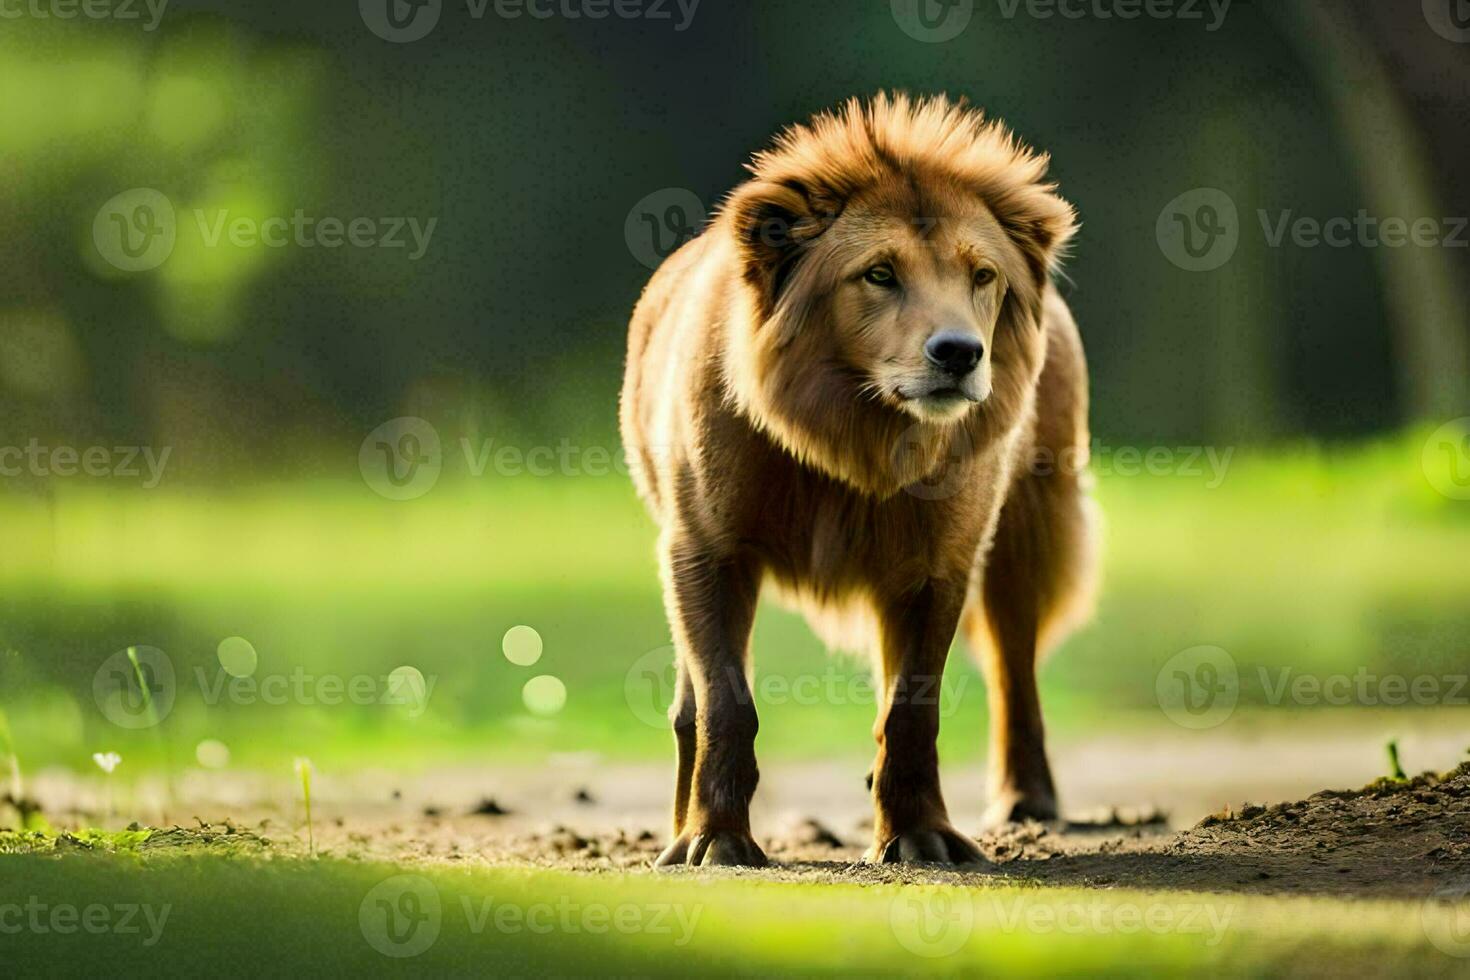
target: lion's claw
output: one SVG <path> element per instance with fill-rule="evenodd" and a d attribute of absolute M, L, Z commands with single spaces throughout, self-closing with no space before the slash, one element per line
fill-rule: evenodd
<path fill-rule="evenodd" d="M 663 868 L 684 865 L 693 867 L 726 866 L 764 867 L 768 863 L 765 854 L 748 834 L 726 831 L 714 831 L 699 833 L 685 833 L 674 840 L 655 861 L 655 867 Z"/>
<path fill-rule="evenodd" d="M 915 831 L 899 834 L 881 845 L 875 842 L 864 858 L 869 863 L 894 863 L 921 862 L 958 865 L 983 862 L 985 858 L 972 840 L 952 828 L 946 827 L 929 830 Z"/>

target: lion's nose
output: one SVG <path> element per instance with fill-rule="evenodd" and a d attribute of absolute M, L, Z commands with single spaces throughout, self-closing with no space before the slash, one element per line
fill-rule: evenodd
<path fill-rule="evenodd" d="M 957 378 L 962 377 L 973 371 L 980 361 L 984 352 L 983 344 L 977 339 L 962 333 L 946 331 L 935 334 L 925 344 L 925 356 L 934 366 Z"/>

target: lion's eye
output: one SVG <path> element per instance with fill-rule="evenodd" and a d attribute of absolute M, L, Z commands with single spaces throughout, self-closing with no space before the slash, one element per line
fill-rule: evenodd
<path fill-rule="evenodd" d="M 974 280 L 976 287 L 982 287 L 987 286 L 996 280 L 997 276 L 995 270 L 988 268 L 982 268 L 975 273 Z"/>
<path fill-rule="evenodd" d="M 891 288 L 897 285 L 896 277 L 891 267 L 885 264 L 880 264 L 868 269 L 863 275 L 864 281 L 876 286 Z"/>

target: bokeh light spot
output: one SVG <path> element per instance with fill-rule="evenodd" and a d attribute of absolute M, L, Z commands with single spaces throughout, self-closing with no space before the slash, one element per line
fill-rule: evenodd
<path fill-rule="evenodd" d="M 541 716 L 551 716 L 560 712 L 565 705 L 567 694 L 565 684 L 558 678 L 551 675 L 539 675 L 527 681 L 523 688 L 522 696 L 526 708 L 534 714 Z"/>
<path fill-rule="evenodd" d="M 236 678 L 245 678 L 253 676 L 257 668 L 258 658 L 255 648 L 245 638 L 234 636 L 221 641 L 217 650 L 218 659 L 225 672 Z"/>
<path fill-rule="evenodd" d="M 416 667 L 409 665 L 396 667 L 388 676 L 388 703 L 397 706 L 406 716 L 414 718 L 420 716 L 427 707 L 428 691 L 428 683 L 423 673 Z"/>
<path fill-rule="evenodd" d="M 524 625 L 516 625 L 505 632 L 502 642 L 502 649 L 505 656 L 510 662 L 519 666 L 531 666 L 539 660 L 543 651 L 543 642 L 541 636 L 534 628 Z"/>
<path fill-rule="evenodd" d="M 197 744 L 195 753 L 198 763 L 205 769 L 222 769 L 228 766 L 231 756 L 228 747 L 222 742 L 216 739 L 204 739 Z"/>

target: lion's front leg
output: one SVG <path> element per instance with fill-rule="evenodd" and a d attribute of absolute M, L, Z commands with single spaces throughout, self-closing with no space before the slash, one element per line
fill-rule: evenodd
<path fill-rule="evenodd" d="M 941 792 L 936 741 L 939 728 L 940 688 L 944 665 L 964 600 L 966 583 L 930 580 L 923 588 L 880 611 L 882 635 L 882 701 L 873 733 L 879 745 L 871 782 L 875 808 L 874 841 L 866 856 L 870 862 L 926 861 L 956 864 L 983 860 L 975 843 L 951 826 Z"/>
<path fill-rule="evenodd" d="M 758 593 L 759 569 L 748 559 L 716 553 L 688 539 L 671 534 L 662 551 L 666 597 L 679 665 L 680 693 L 673 716 L 678 750 L 678 768 L 674 812 L 675 837 L 658 859 L 657 865 L 764 865 L 767 859 L 750 834 L 749 807 L 758 779 L 754 748 L 758 717 L 746 673 L 748 645 Z"/>

